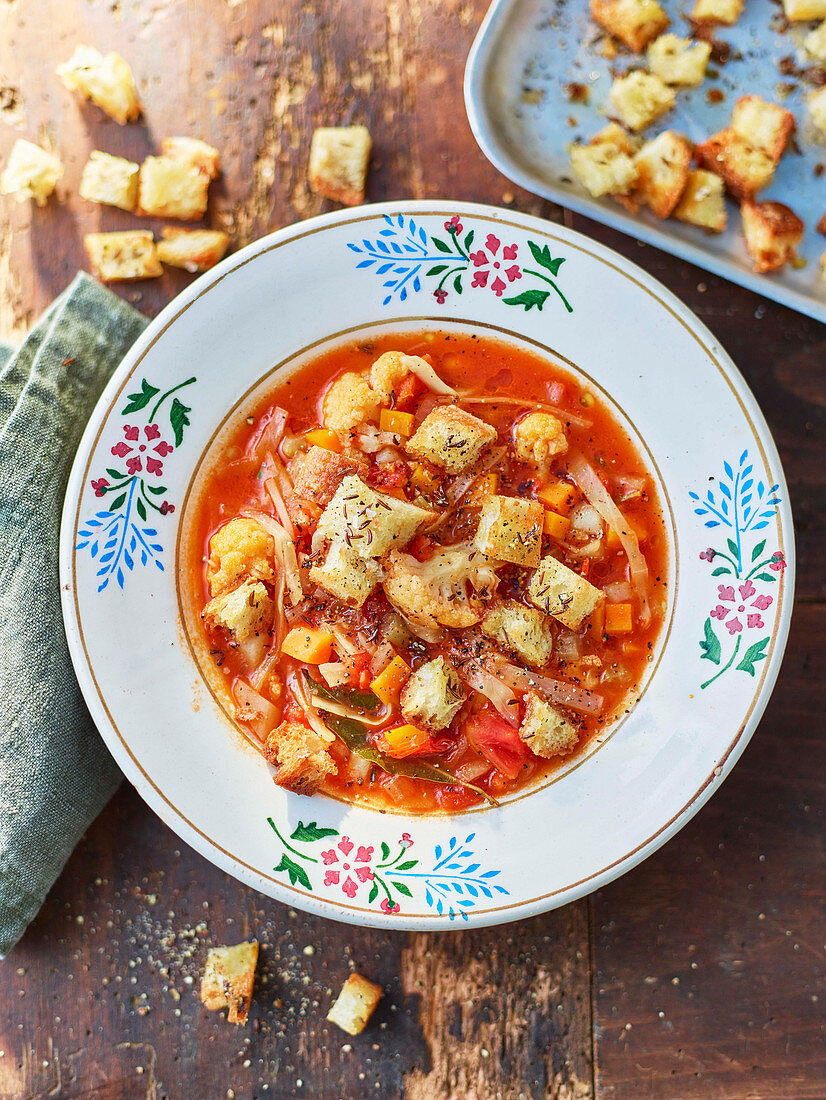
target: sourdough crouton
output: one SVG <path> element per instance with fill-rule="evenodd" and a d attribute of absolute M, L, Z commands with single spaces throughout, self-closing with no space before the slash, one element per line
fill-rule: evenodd
<path fill-rule="evenodd" d="M 627 194 L 636 182 L 637 171 L 632 160 L 639 145 L 615 122 L 611 122 L 591 138 L 586 145 L 574 144 L 570 151 L 570 163 L 575 176 L 594 197 L 600 197 L 606 194 L 621 195 Z"/>
<path fill-rule="evenodd" d="M 272 563 L 274 552 L 273 538 L 254 519 L 238 517 L 231 520 L 215 532 L 210 539 L 206 574 L 212 597 L 237 587 L 242 580 L 249 579 L 274 584 L 275 576 Z"/>
<path fill-rule="evenodd" d="M 744 0 L 695 0 L 694 6 L 690 14 L 690 18 L 693 23 L 701 25 L 734 25 L 744 9 Z"/>
<path fill-rule="evenodd" d="M 383 993 L 380 987 L 357 973 L 353 973 L 348 977 L 336 1001 L 327 1016 L 327 1020 L 333 1023 L 352 1036 L 360 1034 L 365 1028 Z"/>
<path fill-rule="evenodd" d="M 296 495 L 325 508 L 346 476 L 354 474 L 366 475 L 368 467 L 366 462 L 356 457 L 348 457 L 318 446 L 312 446 L 295 468 L 291 463 L 290 472 L 293 478 Z"/>
<path fill-rule="evenodd" d="M 84 246 L 94 274 L 104 282 L 137 280 L 158 277 L 163 271 L 151 231 L 145 230 L 87 234 L 84 238 Z"/>
<path fill-rule="evenodd" d="M 372 144 L 369 130 L 363 125 L 345 127 L 317 128 L 312 137 L 308 174 L 309 184 L 313 191 L 342 204 L 353 206 L 364 203 L 366 180 Z"/>
<path fill-rule="evenodd" d="M 347 372 L 333 382 L 323 398 L 323 421 L 325 426 L 335 431 L 343 440 L 347 440 L 352 429 L 363 423 L 376 420 L 382 404 L 380 397 L 372 390 L 365 374 Z"/>
<path fill-rule="evenodd" d="M 66 88 L 73 91 L 78 91 L 121 125 L 137 119 L 142 111 L 134 79 L 130 66 L 121 56 L 113 51 L 103 56 L 93 47 L 78 45 L 69 61 L 58 66 L 56 72 Z"/>
<path fill-rule="evenodd" d="M 418 667 L 408 679 L 401 693 L 400 702 L 402 714 L 410 721 L 418 721 L 434 731 L 447 728 L 462 706 L 465 699 L 465 692 L 457 673 L 441 656 Z"/>
<path fill-rule="evenodd" d="M 767 101 L 756 95 L 750 95 L 739 98 L 732 112 L 731 129 L 751 146 L 766 153 L 776 164 L 780 159 L 795 128 L 795 118 L 791 111 Z"/>
<path fill-rule="evenodd" d="M 727 215 L 724 197 L 724 185 L 721 177 L 705 169 L 690 170 L 683 194 L 674 211 L 674 217 L 684 222 L 701 227 L 714 232 L 721 232 L 726 228 Z"/>
<path fill-rule="evenodd" d="M 474 543 L 478 550 L 493 559 L 529 567 L 536 567 L 540 560 L 544 510 L 539 502 L 492 494 L 483 503 Z"/>
<path fill-rule="evenodd" d="M 349 475 L 342 482 L 318 522 L 317 534 L 331 541 L 344 542 L 357 556 L 372 559 L 383 557 L 391 548 L 400 549 L 410 541 L 422 525 L 434 519 L 434 513 L 388 495 L 376 492 L 361 481 L 357 476 Z"/>
<path fill-rule="evenodd" d="M 547 468 L 554 456 L 567 452 L 568 442 L 562 422 L 556 417 L 546 412 L 532 412 L 519 421 L 514 428 L 514 441 L 516 457 L 523 462 L 535 465 L 541 468 Z"/>
<path fill-rule="evenodd" d="M 244 580 L 238 588 L 224 592 L 210 600 L 205 607 L 201 616 L 207 626 L 213 629 L 225 629 L 232 633 L 238 642 L 243 642 L 254 636 L 270 631 L 273 621 L 273 602 L 265 586 L 260 581 Z"/>
<path fill-rule="evenodd" d="M 381 580 L 381 569 L 374 561 L 361 558 L 342 541 L 335 541 L 330 545 L 323 564 L 312 566 L 309 573 L 309 579 L 339 600 L 357 607 L 362 606 Z"/>
<path fill-rule="evenodd" d="M 323 782 L 326 776 L 337 774 L 337 767 L 328 750 L 335 738 L 332 733 L 325 737 L 306 726 L 295 722 L 285 721 L 268 735 L 264 745 L 264 755 L 276 769 L 273 779 L 276 784 L 296 794 L 312 795 Z"/>
<path fill-rule="evenodd" d="M 18 139 L 13 146 L 5 168 L 0 179 L 0 193 L 14 196 L 20 203 L 32 198 L 39 207 L 45 206 L 48 198 L 53 192 L 58 181 L 64 173 L 64 167 L 60 159 L 33 143 L 23 139 Z"/>
<path fill-rule="evenodd" d="M 590 13 L 595 22 L 608 31 L 635 52 L 641 53 L 647 44 L 664 31 L 669 25 L 669 19 L 660 5 L 654 0 L 590 0 Z"/>
<path fill-rule="evenodd" d="M 804 40 L 804 46 L 809 55 L 822 62 L 826 62 L 826 20 L 808 34 Z"/>
<path fill-rule="evenodd" d="M 150 156 L 144 160 L 140 172 L 138 212 L 146 216 L 192 220 L 200 219 L 207 210 L 209 177 L 193 165 L 165 157 Z"/>
<path fill-rule="evenodd" d="M 821 20 L 826 18 L 826 0 L 783 0 L 784 14 L 790 22 L 811 20 L 816 19 Z"/>
<path fill-rule="evenodd" d="M 557 709 L 536 693 L 530 691 L 525 698 L 525 715 L 519 731 L 519 736 L 537 756 L 548 758 L 559 755 L 564 756 L 570 754 L 577 746 L 579 739 L 579 733 L 575 726 Z"/>
<path fill-rule="evenodd" d="M 246 1024 L 252 995 L 259 948 L 258 941 L 250 941 L 227 947 L 210 948 L 200 986 L 200 999 L 208 1010 L 218 1010 L 228 1006 L 228 1021 L 242 1025 Z"/>
<path fill-rule="evenodd" d="M 639 173 L 635 195 L 650 208 L 656 217 L 663 218 L 670 216 L 684 191 L 688 179 L 692 153 L 691 147 L 685 138 L 678 134 L 667 130 L 643 146 L 634 161 Z"/>
<path fill-rule="evenodd" d="M 467 545 L 457 545 L 438 550 L 430 559 L 422 562 L 407 554 L 392 552 L 385 563 L 386 575 L 383 586 L 385 594 L 397 611 L 418 628 L 417 633 L 431 641 L 438 640 L 440 626 L 462 629 L 478 623 L 482 613 L 482 601 L 488 599 L 498 584 L 495 567 L 486 557 Z"/>
<path fill-rule="evenodd" d="M 777 271 L 796 258 L 797 248 L 802 242 L 804 231 L 804 223 L 789 207 L 779 202 L 768 201 L 759 203 L 745 202 L 741 205 L 742 223 L 747 248 L 756 272 Z"/>
<path fill-rule="evenodd" d="M 164 227 L 162 231 L 162 239 L 157 246 L 159 258 L 165 264 L 183 269 L 192 273 L 205 271 L 216 265 L 225 255 L 230 239 L 225 232 L 213 230 L 187 230 L 176 227 Z"/>
<path fill-rule="evenodd" d="M 728 128 L 712 136 L 696 148 L 695 155 L 699 165 L 719 175 L 723 179 L 729 193 L 738 200 L 749 199 L 770 183 L 775 171 L 775 163 L 767 153 L 752 146 L 732 129 Z"/>
<path fill-rule="evenodd" d="M 534 605 L 555 618 L 571 630 L 577 630 L 581 624 L 605 599 L 605 594 L 552 556 L 548 556 L 541 561 L 529 584 L 528 595 Z"/>
<path fill-rule="evenodd" d="M 177 136 L 169 138 L 163 140 L 161 147 L 163 157 L 191 165 L 203 172 L 211 179 L 216 179 L 220 173 L 220 163 L 218 150 L 202 140 L 188 137 Z"/>
<path fill-rule="evenodd" d="M 711 54 L 711 43 L 703 41 L 695 41 L 672 34 L 663 34 L 648 46 L 646 53 L 650 70 L 668 85 L 696 86 L 701 84 L 705 77 L 706 68 Z"/>
<path fill-rule="evenodd" d="M 808 104 L 813 123 L 822 133 L 826 134 L 826 88 L 821 88 L 810 94 L 808 98 Z"/>
<path fill-rule="evenodd" d="M 405 446 L 408 453 L 420 459 L 426 460 L 444 469 L 450 474 L 457 474 L 472 466 L 485 448 L 497 438 L 496 429 L 472 414 L 454 405 L 441 405 L 432 410 L 425 418 Z"/>
<path fill-rule="evenodd" d="M 610 101 L 620 120 L 633 131 L 640 131 L 669 111 L 674 105 L 676 98 L 674 91 L 661 80 L 659 76 L 636 70 L 615 80 L 609 92 Z"/>
<path fill-rule="evenodd" d="M 542 612 L 515 601 L 506 601 L 487 612 L 481 624 L 481 631 L 495 641 L 503 648 L 516 654 L 523 662 L 542 669 L 551 658 L 553 647 L 553 638 L 550 621 Z"/>
<path fill-rule="evenodd" d="M 93 151 L 83 170 L 79 190 L 80 196 L 89 201 L 114 206 L 127 211 L 134 212 L 137 202 L 140 167 L 137 163 L 99 151 Z"/>

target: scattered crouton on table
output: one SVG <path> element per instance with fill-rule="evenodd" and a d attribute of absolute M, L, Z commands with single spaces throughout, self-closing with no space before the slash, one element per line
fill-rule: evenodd
<path fill-rule="evenodd" d="M 118 53 L 110 52 L 104 56 L 94 47 L 78 45 L 69 61 L 58 66 L 56 72 L 63 83 L 69 90 L 78 91 L 121 125 L 135 120 L 140 116 L 141 107 L 134 78 L 130 66 Z"/>
<path fill-rule="evenodd" d="M 151 231 L 145 230 L 87 234 L 84 238 L 84 246 L 94 274 L 103 282 L 142 280 L 159 276 L 163 271 Z"/>
<path fill-rule="evenodd" d="M 355 206 L 364 202 L 366 181 L 372 142 L 368 129 L 362 125 L 344 127 L 328 127 L 315 129 L 312 137 L 308 176 L 311 189 L 317 193 L 345 205 Z"/>
<path fill-rule="evenodd" d="M 177 227 L 164 227 L 161 240 L 157 246 L 159 256 L 163 264 L 184 269 L 192 273 L 205 271 L 216 265 L 224 256 L 231 240 L 226 233 L 216 230 L 188 230 Z"/>
<path fill-rule="evenodd" d="M 200 995 L 202 1003 L 210 1010 L 228 1009 L 227 1021 L 242 1025 L 246 1024 L 252 995 L 259 948 L 258 941 L 250 941 L 227 947 L 210 948 L 201 982 Z"/>
<path fill-rule="evenodd" d="M 140 168 L 139 164 L 95 149 L 91 154 L 83 170 L 79 190 L 80 196 L 86 200 L 101 204 L 114 206 L 129 212 L 134 211 L 137 204 Z"/>
<path fill-rule="evenodd" d="M 353 973 L 348 978 L 327 1016 L 327 1020 L 335 1024 L 347 1033 L 353 1036 L 360 1034 L 365 1028 L 383 993 L 382 988 L 357 973 Z"/>
<path fill-rule="evenodd" d="M 64 167 L 59 158 L 35 144 L 23 139 L 18 139 L 13 146 L 4 170 L 0 178 L 0 193 L 14 196 L 20 203 L 32 198 L 38 206 L 44 206 L 64 171 Z"/>

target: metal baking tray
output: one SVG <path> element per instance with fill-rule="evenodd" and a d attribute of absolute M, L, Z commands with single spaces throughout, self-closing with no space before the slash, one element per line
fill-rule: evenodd
<path fill-rule="evenodd" d="M 749 0 L 737 26 L 719 29 L 717 37 L 732 47 L 726 64 L 709 63 L 718 74 L 697 88 L 678 88 L 676 109 L 644 132 L 648 138 L 669 127 L 697 142 L 727 125 L 737 96 L 754 92 L 795 112 L 798 130 L 794 141 L 781 160 L 771 186 L 758 197 L 785 202 L 806 222 L 806 233 L 799 253 L 807 265 L 773 274 L 754 274 L 746 252 L 737 206 L 729 200 L 728 229 L 718 236 L 671 219 L 660 221 L 646 210 L 633 217 L 611 199 L 593 199 L 571 175 L 567 148 L 573 140 L 588 138 L 604 125 L 612 68 L 625 70 L 640 62 L 639 56 L 620 51 L 612 62 L 599 55 L 586 0 L 494 0 L 472 46 L 465 74 L 465 100 L 471 127 L 484 154 L 503 174 L 522 187 L 698 265 L 822 321 L 826 321 L 826 282 L 821 275 L 819 258 L 826 250 L 826 241 L 815 228 L 826 209 L 826 161 L 826 142 L 810 122 L 805 97 L 813 86 L 804 79 L 780 74 L 779 61 L 792 55 L 800 68 L 809 65 L 801 42 L 814 24 L 797 24 L 784 31 L 777 29 L 779 8 L 770 0 Z M 691 31 L 676 0 L 661 0 L 672 21 L 671 31 L 688 37 Z M 571 102 L 570 84 L 584 85 L 588 90 L 588 103 Z M 709 102 L 708 89 L 719 88 L 723 101 Z"/>

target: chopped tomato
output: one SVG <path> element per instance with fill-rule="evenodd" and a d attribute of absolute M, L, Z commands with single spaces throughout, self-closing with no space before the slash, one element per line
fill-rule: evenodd
<path fill-rule="evenodd" d="M 478 796 L 472 791 L 462 786 L 443 785 L 436 787 L 434 794 L 436 801 L 442 810 L 461 810 L 473 805 L 478 801 Z"/>
<path fill-rule="evenodd" d="M 290 697 L 288 697 L 283 709 L 282 719 L 286 722 L 293 722 L 301 724 L 306 724 L 306 716 L 302 707 Z"/>
<path fill-rule="evenodd" d="M 360 652 L 350 657 L 351 666 L 347 682 L 348 686 L 356 688 L 365 689 L 369 688 L 371 677 L 371 664 L 372 660 L 371 655 L 367 652 Z"/>
<path fill-rule="evenodd" d="M 405 551 L 422 563 L 428 560 L 433 556 L 436 544 L 433 540 L 424 535 L 418 535 L 409 545 Z"/>
<path fill-rule="evenodd" d="M 408 410 L 415 402 L 418 397 L 425 389 L 424 383 L 414 374 L 409 373 L 399 386 L 395 393 L 395 400 L 394 409 L 401 411 Z"/>
<path fill-rule="evenodd" d="M 395 490 L 404 490 L 410 480 L 410 470 L 407 464 L 401 461 L 395 461 L 369 467 L 366 479 L 368 484 L 378 491 L 391 493 Z"/>
<path fill-rule="evenodd" d="M 498 772 L 510 779 L 517 779 L 528 754 L 528 748 L 520 738 L 517 730 L 492 711 L 486 709 L 469 720 L 464 727 L 464 732 L 470 745 L 489 761 Z"/>

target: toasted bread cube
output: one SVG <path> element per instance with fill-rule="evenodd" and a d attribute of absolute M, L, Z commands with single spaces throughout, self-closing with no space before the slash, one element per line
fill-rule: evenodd
<path fill-rule="evenodd" d="M 401 712 L 411 722 L 418 722 L 433 730 L 440 730 L 448 727 L 464 703 L 465 693 L 461 680 L 454 669 L 440 656 L 419 666 L 407 680 L 400 697 Z"/>
<path fill-rule="evenodd" d="M 315 192 L 342 204 L 353 206 L 364 203 L 366 180 L 372 144 L 369 130 L 363 124 L 346 127 L 316 128 L 312 137 L 308 175 L 310 188 Z"/>
<path fill-rule="evenodd" d="M 486 447 L 497 438 L 496 429 L 472 414 L 454 405 L 441 405 L 432 410 L 425 418 L 405 445 L 407 452 L 417 458 L 426 460 L 444 469 L 450 474 L 457 474 L 472 466 Z"/>
<path fill-rule="evenodd" d="M 724 185 L 721 177 L 705 169 L 694 169 L 689 172 L 688 179 L 682 196 L 674 211 L 674 217 L 684 222 L 704 228 L 714 232 L 721 232 L 726 228 L 727 216 L 724 195 Z"/>
<path fill-rule="evenodd" d="M 712 136 L 696 148 L 695 155 L 700 165 L 722 177 L 730 194 L 738 200 L 749 199 L 771 182 L 777 165 L 765 151 L 754 148 L 732 129 L 728 128 Z"/>
<path fill-rule="evenodd" d="M 479 525 L 474 540 L 475 547 L 489 557 L 494 559 L 534 568 L 540 560 L 544 511 L 541 503 L 507 496 L 493 495 L 486 498 L 482 506 Z"/>
<path fill-rule="evenodd" d="M 751 146 L 766 153 L 776 164 L 782 155 L 790 137 L 795 129 L 795 118 L 791 111 L 767 101 L 756 95 L 748 95 L 738 99 L 732 113 L 731 129 Z"/>
<path fill-rule="evenodd" d="M 822 23 L 808 34 L 804 40 L 804 45 L 807 52 L 816 59 L 822 62 L 826 62 L 826 19 Z"/>
<path fill-rule="evenodd" d="M 363 423 L 377 420 L 382 400 L 371 388 L 367 377 L 364 373 L 347 372 L 335 381 L 328 390 L 323 399 L 323 419 L 325 426 L 335 431 L 341 437 L 346 440 L 352 430 Z"/>
<path fill-rule="evenodd" d="M 254 636 L 269 632 L 272 626 L 274 606 L 266 587 L 259 581 L 246 580 L 236 589 L 224 592 L 210 600 L 205 607 L 201 617 L 208 626 L 214 629 L 223 628 L 232 633 L 238 642 L 243 642 Z"/>
<path fill-rule="evenodd" d="M 217 1010 L 228 1007 L 227 1021 L 242 1025 L 246 1024 L 252 995 L 259 948 L 258 941 L 249 941 L 229 947 L 213 948 L 209 950 L 200 988 L 200 999 L 208 1010 Z"/>
<path fill-rule="evenodd" d="M 691 147 L 684 137 L 671 131 L 665 131 L 646 144 L 637 155 L 635 162 L 638 172 L 638 180 L 635 195 L 650 208 L 657 218 L 666 218 L 672 213 L 684 190 L 688 179 L 692 153 Z"/>
<path fill-rule="evenodd" d="M 568 442 L 562 422 L 551 414 L 543 412 L 533 412 L 518 421 L 514 428 L 514 446 L 516 457 L 521 461 L 546 469 L 554 457 L 568 451 Z"/>
<path fill-rule="evenodd" d="M 327 775 L 337 775 L 337 767 L 328 749 L 335 739 L 331 732 L 327 737 L 298 722 L 286 721 L 267 735 L 263 750 L 266 758 L 276 769 L 273 779 L 276 784 L 296 794 L 311 795 L 317 790 Z"/>
<path fill-rule="evenodd" d="M 145 230 L 88 234 L 84 236 L 84 246 L 95 276 L 105 282 L 137 280 L 158 277 L 163 271 L 151 231 Z"/>
<path fill-rule="evenodd" d="M 624 194 L 630 191 L 636 181 L 637 174 L 632 157 L 610 144 L 586 145 L 574 144 L 570 151 L 570 164 L 574 175 L 592 196 L 601 197 L 607 194 Z"/>
<path fill-rule="evenodd" d="M 342 542 L 357 556 L 369 559 L 378 559 L 393 549 L 403 549 L 422 525 L 435 519 L 434 513 L 388 495 L 376 492 L 361 481 L 357 476 L 349 475 L 343 480 L 318 522 L 317 534 L 331 541 Z"/>
<path fill-rule="evenodd" d="M 79 190 L 80 196 L 89 201 L 114 206 L 127 211 L 134 211 L 137 203 L 140 167 L 137 163 L 99 151 L 93 151 L 83 170 Z"/>
<path fill-rule="evenodd" d="M 373 561 L 362 558 L 340 541 L 336 541 L 330 544 L 324 563 L 310 567 L 309 580 L 318 585 L 336 598 L 355 607 L 361 607 L 381 580 L 381 568 Z"/>
<path fill-rule="evenodd" d="M 547 665 L 553 652 L 553 639 L 550 620 L 540 611 L 526 606 L 516 601 L 505 601 L 487 612 L 481 623 L 481 631 L 495 641 L 504 649 L 514 653 L 525 663 L 541 668 Z"/>
<path fill-rule="evenodd" d="M 237 587 L 242 580 L 251 579 L 271 584 L 276 580 L 273 567 L 274 545 L 272 536 L 255 520 L 245 517 L 237 517 L 222 526 L 210 538 L 206 573 L 212 597 Z"/>
<path fill-rule="evenodd" d="M 206 211 L 208 200 L 209 176 L 189 164 L 166 157 L 150 157 L 145 159 L 141 167 L 139 189 L 138 212 L 146 216 L 194 220 L 201 218 Z"/>
<path fill-rule="evenodd" d="M 528 595 L 534 605 L 555 618 L 571 630 L 577 630 L 585 619 L 605 601 L 605 594 L 552 556 L 542 559 L 529 584 Z"/>
<path fill-rule="evenodd" d="M 353 973 L 349 977 L 327 1016 L 327 1020 L 333 1023 L 352 1036 L 360 1034 L 365 1028 L 383 993 L 382 988 L 357 973 Z"/>
<path fill-rule="evenodd" d="M 696 86 L 701 84 L 705 77 L 706 68 L 711 54 L 711 43 L 703 41 L 695 41 L 672 34 L 663 34 L 647 47 L 647 59 L 650 70 L 668 85 Z"/>
<path fill-rule="evenodd" d="M 161 145 L 161 149 L 163 157 L 188 164 L 202 171 L 212 180 L 216 179 L 220 173 L 220 162 L 218 150 L 202 140 L 188 137 L 178 136 L 164 139 Z"/>
<path fill-rule="evenodd" d="M 610 90 L 609 96 L 614 109 L 622 122 L 633 131 L 641 130 L 669 111 L 674 105 L 676 97 L 673 89 L 667 86 L 658 76 L 637 70 L 615 80 Z"/>
<path fill-rule="evenodd" d="M 784 14 L 789 22 L 815 20 L 821 20 L 826 18 L 826 0 L 783 0 Z"/>
<path fill-rule="evenodd" d="M 535 692 L 529 692 L 525 698 L 525 715 L 519 731 L 519 736 L 536 755 L 546 758 L 568 755 L 575 750 L 579 740 L 579 732 L 563 713 Z"/>
<path fill-rule="evenodd" d="M 695 0 L 694 6 L 690 14 L 690 18 L 693 23 L 703 25 L 734 25 L 744 10 L 744 0 Z"/>
<path fill-rule="evenodd" d="M 804 234 L 804 222 L 787 206 L 779 202 L 768 201 L 760 203 L 744 202 L 741 206 L 744 234 L 748 251 L 753 261 L 755 272 L 777 271 L 795 259 Z"/>
<path fill-rule="evenodd" d="M 826 88 L 821 88 L 810 94 L 808 98 L 808 104 L 813 123 L 822 133 L 826 134 Z"/>
<path fill-rule="evenodd" d="M 38 206 L 44 206 L 64 171 L 63 165 L 59 158 L 31 142 L 19 138 L 13 146 L 5 168 L 0 179 L 0 194 L 13 195 L 21 203 L 33 198 Z"/>
<path fill-rule="evenodd" d="M 213 230 L 187 230 L 175 227 L 164 227 L 162 231 L 162 239 L 157 245 L 159 257 L 162 263 L 187 270 L 192 273 L 205 271 L 216 265 L 225 255 L 230 239 L 225 232 Z"/>
<path fill-rule="evenodd" d="M 307 454 L 300 457 L 295 466 L 291 463 L 290 470 L 297 496 L 313 502 L 324 508 L 329 504 L 344 478 L 353 474 L 367 475 L 368 464 L 357 457 L 349 457 L 319 446 L 312 446 Z"/>
<path fill-rule="evenodd" d="M 121 56 L 113 51 L 103 56 L 93 47 L 78 45 L 69 61 L 58 66 L 56 72 L 66 88 L 73 91 L 78 91 L 121 125 L 137 119 L 142 111 L 134 78 L 130 66 Z"/>
<path fill-rule="evenodd" d="M 669 25 L 669 19 L 660 5 L 654 0 L 590 0 L 590 13 L 595 22 L 608 31 L 635 52 L 641 53 L 647 44 L 664 31 Z"/>

